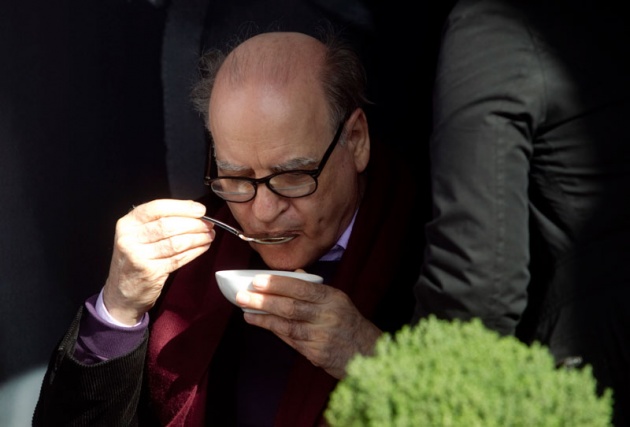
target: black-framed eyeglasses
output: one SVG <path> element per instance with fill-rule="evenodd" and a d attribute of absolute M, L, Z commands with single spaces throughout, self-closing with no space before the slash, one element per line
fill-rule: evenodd
<path fill-rule="evenodd" d="M 230 202 L 243 203 L 253 200 L 257 193 L 258 185 L 265 184 L 270 191 L 282 197 L 293 198 L 305 197 L 314 193 L 318 187 L 318 178 L 339 140 L 346 121 L 340 123 L 332 141 L 323 156 L 317 168 L 313 170 L 292 170 L 279 172 L 260 178 L 221 176 L 212 179 L 207 172 L 204 182 L 216 194 L 223 199 Z"/>

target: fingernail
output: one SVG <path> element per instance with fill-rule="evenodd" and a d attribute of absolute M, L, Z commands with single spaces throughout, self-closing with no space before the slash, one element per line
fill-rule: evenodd
<path fill-rule="evenodd" d="M 268 287 L 269 279 L 269 275 L 257 275 L 253 277 L 252 283 L 253 287 L 257 289 L 264 289 Z"/>
<path fill-rule="evenodd" d="M 241 305 L 247 305 L 249 302 L 250 301 L 250 297 L 248 293 L 247 292 L 239 291 L 236 295 L 236 301 Z"/>
<path fill-rule="evenodd" d="M 196 215 L 201 216 L 205 214 L 206 208 L 204 205 L 197 202 L 194 202 L 192 209 L 192 212 Z"/>

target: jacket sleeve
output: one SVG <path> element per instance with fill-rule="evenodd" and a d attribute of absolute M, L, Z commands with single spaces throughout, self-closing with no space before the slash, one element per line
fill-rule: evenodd
<path fill-rule="evenodd" d="M 56 426 L 88 426 L 92 427 L 133 426 L 138 424 L 138 407 L 141 394 L 144 364 L 148 339 L 148 330 L 140 345 L 129 353 L 121 357 L 90 365 L 80 363 L 72 357 L 84 309 L 81 307 L 70 328 L 52 355 L 42 385 L 33 420 L 33 427 Z"/>
<path fill-rule="evenodd" d="M 463 318 L 480 317 L 488 327 L 507 334 L 513 333 L 527 302 L 529 247 L 528 224 L 528 173 L 535 128 L 544 115 L 541 91 L 542 77 L 531 37 L 526 25 L 517 12 L 508 9 L 507 2 L 463 0 L 453 9 L 445 27 L 438 64 L 434 92 L 434 118 L 430 149 L 433 214 L 426 228 L 427 244 L 423 270 L 415 288 L 417 302 L 414 321 L 431 314 L 444 318 Z"/>

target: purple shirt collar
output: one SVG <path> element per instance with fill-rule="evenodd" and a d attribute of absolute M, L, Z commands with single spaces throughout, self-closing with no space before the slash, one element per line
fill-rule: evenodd
<path fill-rule="evenodd" d="M 351 221 L 336 243 L 325 255 L 320 258 L 320 261 L 336 261 L 342 258 L 343 253 L 347 247 L 348 242 L 355 222 L 357 212 L 356 210 Z"/>

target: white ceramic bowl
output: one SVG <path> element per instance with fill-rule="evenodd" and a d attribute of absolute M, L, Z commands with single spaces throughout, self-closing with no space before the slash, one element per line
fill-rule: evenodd
<path fill-rule="evenodd" d="M 239 269 L 237 270 L 224 270 L 215 272 L 215 276 L 219 287 L 224 296 L 231 302 L 236 305 L 236 295 L 239 290 L 252 290 L 251 284 L 254 276 L 258 274 L 263 274 L 288 276 L 315 283 L 323 283 L 323 278 L 317 275 L 290 271 L 270 270 Z M 248 309 L 242 309 L 245 311 L 255 313 L 265 313 L 264 311 Z"/>

